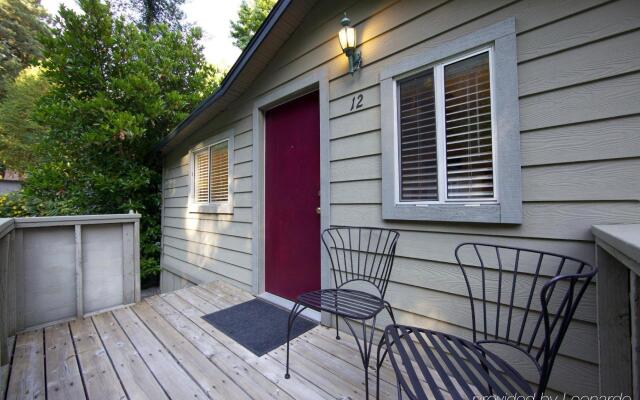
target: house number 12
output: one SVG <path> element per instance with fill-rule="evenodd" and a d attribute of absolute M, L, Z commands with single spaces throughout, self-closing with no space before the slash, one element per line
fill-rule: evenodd
<path fill-rule="evenodd" d="M 363 107 L 363 96 L 362 94 L 358 94 L 358 95 L 353 97 L 352 100 L 352 104 L 350 110 L 351 111 L 353 111 L 359 109 Z"/>

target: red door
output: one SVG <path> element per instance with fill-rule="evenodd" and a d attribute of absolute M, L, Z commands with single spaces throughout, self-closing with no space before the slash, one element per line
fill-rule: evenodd
<path fill-rule="evenodd" d="M 265 288 L 267 292 L 293 300 L 301 293 L 320 289 L 320 215 L 315 211 L 320 204 L 320 173 L 319 104 L 318 93 L 314 92 L 267 111 L 265 118 L 265 266 Z"/>

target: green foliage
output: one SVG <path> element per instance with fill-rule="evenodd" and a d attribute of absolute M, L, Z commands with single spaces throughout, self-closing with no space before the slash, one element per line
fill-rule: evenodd
<path fill-rule="evenodd" d="M 255 0 L 250 3 L 246 0 L 243 0 L 238 11 L 238 17 L 237 21 L 231 21 L 231 35 L 234 39 L 233 44 L 242 50 L 246 47 L 249 42 L 278 0 Z"/>
<path fill-rule="evenodd" d="M 96 0 L 79 0 L 82 15 L 62 7 L 51 37 L 43 38 L 44 50 L 43 69 L 51 87 L 37 107 L 36 116 L 38 121 L 49 129 L 37 149 L 38 165 L 30 169 L 19 202 L 15 199 L 3 200 L 31 215 L 49 215 L 125 213 L 131 210 L 141 213 L 141 276 L 147 281 L 157 275 L 159 254 L 161 161 L 153 151 L 159 140 L 184 118 L 203 98 L 214 90 L 216 70 L 205 62 L 200 44 L 201 32 L 195 28 L 186 33 L 172 30 L 164 24 L 150 26 L 149 33 L 120 18 L 113 18 L 109 5 Z"/>
<path fill-rule="evenodd" d="M 172 30 L 187 30 L 188 28 L 183 22 L 185 15 L 181 8 L 186 0 L 115 0 L 111 2 L 113 8 L 119 14 L 129 18 L 147 31 L 152 25 L 162 23 L 167 25 Z"/>
<path fill-rule="evenodd" d="M 45 127 L 34 121 L 32 115 L 38 101 L 48 90 L 50 84 L 43 78 L 41 67 L 28 67 L 21 71 L 17 78 L 6 87 L 6 95 L 0 102 L 0 163 L 10 169 L 23 172 L 36 162 L 33 150 L 46 131 Z"/>
<path fill-rule="evenodd" d="M 47 14 L 40 4 L 39 0 L 0 0 L 0 97 L 3 96 L 5 86 L 14 80 L 20 71 L 39 59 L 42 55 L 42 45 L 38 39 L 39 35 L 47 34 L 48 30 L 46 23 Z"/>
<path fill-rule="evenodd" d="M 25 203 L 25 199 L 20 193 L 16 192 L 12 192 L 0 195 L 0 217 L 20 217 L 29 216 L 28 210 Z"/>

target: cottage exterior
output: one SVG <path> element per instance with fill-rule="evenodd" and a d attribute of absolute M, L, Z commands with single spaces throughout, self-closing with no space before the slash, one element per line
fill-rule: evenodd
<path fill-rule="evenodd" d="M 546 250 L 596 262 L 591 226 L 640 221 L 640 5 L 636 0 L 524 1 L 280 1 L 220 88 L 171 134 L 161 148 L 164 165 L 163 182 L 161 287 L 164 292 L 219 279 L 254 293 L 290 298 L 292 291 L 331 286 L 329 266 L 321 255 L 320 230 L 335 225 L 395 227 L 402 235 L 387 297 L 401 322 L 469 336 L 470 314 L 464 285 L 452 251 L 462 242 L 476 241 Z M 596 315 L 596 284 L 587 293 L 554 367 L 550 389 L 572 393 L 598 393 L 598 357 Z M 432 169 L 420 164 L 413 170 L 398 160 L 404 155 L 411 160 L 410 118 L 434 118 L 431 140 L 441 147 L 432 153 Z M 476 144 L 461 144 L 463 151 L 475 151 L 476 159 L 448 151 L 444 144 L 455 140 L 456 107 L 470 108 L 471 99 L 477 107 L 475 129 L 480 131 Z M 363 66 L 351 76 L 336 36 L 343 13 L 348 13 L 357 32 Z M 401 102 L 407 91 L 422 96 L 421 114 L 415 114 Z M 462 103 L 447 103 L 449 92 L 459 90 L 461 81 L 467 97 Z"/>

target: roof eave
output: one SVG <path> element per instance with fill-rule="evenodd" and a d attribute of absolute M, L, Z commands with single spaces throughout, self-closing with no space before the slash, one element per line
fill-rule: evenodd
<path fill-rule="evenodd" d="M 220 87 L 211 95 L 201 102 L 189 116 L 181 122 L 167 135 L 158 143 L 154 150 L 160 153 L 165 153 L 172 144 L 180 137 L 182 132 L 196 120 L 203 112 L 209 108 L 226 94 L 260 46 L 287 8 L 292 2 L 292 0 L 280 0 L 276 4 L 258 30 L 249 42 L 221 83 Z"/>

